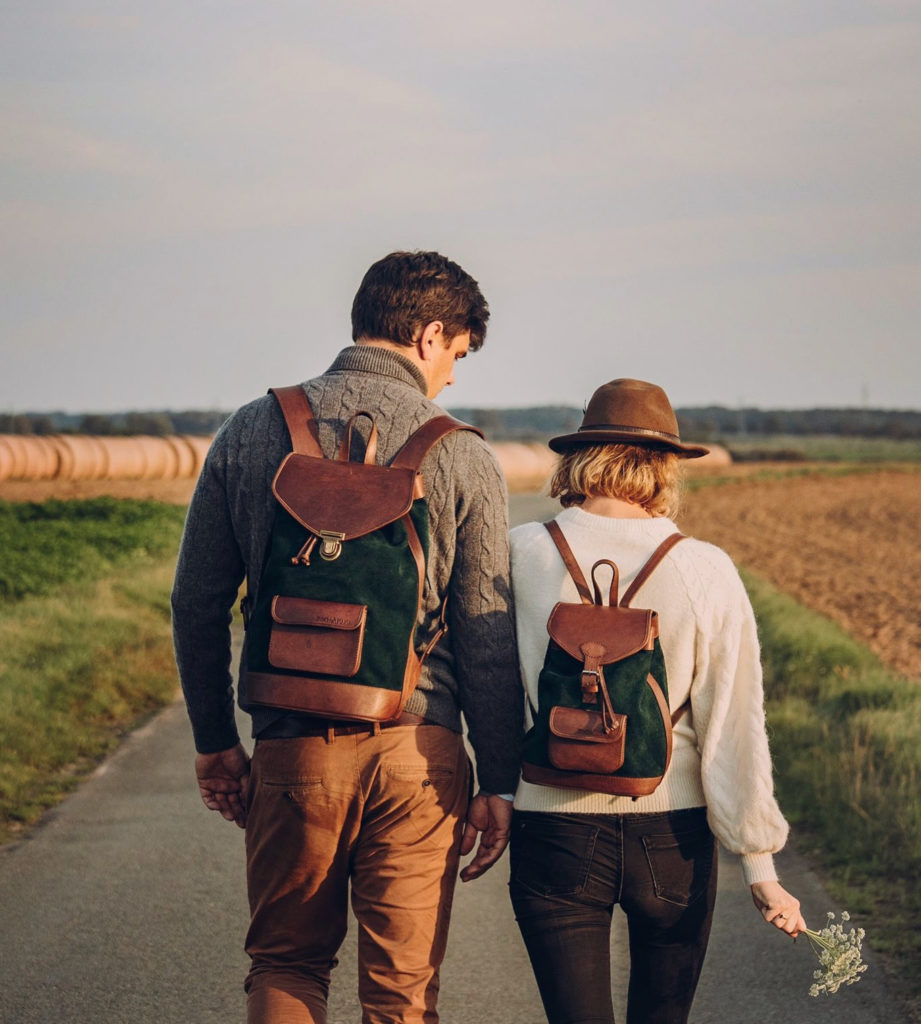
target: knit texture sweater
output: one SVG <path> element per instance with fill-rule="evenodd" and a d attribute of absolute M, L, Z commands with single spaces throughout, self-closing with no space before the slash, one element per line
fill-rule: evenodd
<path fill-rule="evenodd" d="M 430 545 L 420 622 L 427 636 L 434 636 L 444 595 L 447 599 L 449 629 L 426 660 L 420 682 L 405 709 L 460 733 L 462 712 L 475 756 L 479 785 L 486 792 L 513 792 L 518 780 L 523 700 L 518 683 L 509 578 L 507 502 L 504 479 L 491 448 L 471 431 L 455 431 L 436 444 L 421 465 L 430 516 Z M 278 465 L 292 446 L 280 408 L 269 394 L 241 408 L 222 426 L 211 446 L 189 508 L 172 595 L 174 647 L 197 750 L 204 753 L 227 749 L 239 741 L 234 721 L 230 639 L 231 612 L 243 580 L 254 602 L 277 504 L 270 487 Z M 377 346 L 357 345 L 343 350 L 326 373 L 303 384 L 318 424 L 321 447 L 328 458 L 335 455 L 347 421 L 361 409 L 373 413 L 378 430 L 378 463 L 388 463 L 415 428 L 443 411 L 426 397 L 426 381 L 416 366 L 400 354 Z M 254 735 L 285 712 L 247 705 L 245 653 L 238 674 L 238 701 L 252 715 Z"/>
<path fill-rule="evenodd" d="M 784 845 L 789 830 L 774 797 L 772 771 L 765 725 L 759 646 L 751 604 L 732 561 L 720 548 L 689 537 L 673 548 L 632 600 L 631 606 L 657 610 L 672 712 L 690 699 L 690 707 L 674 728 L 672 761 L 663 781 L 651 795 L 637 799 L 520 782 L 514 805 L 520 810 L 573 813 L 645 813 L 706 806 L 711 829 L 727 851 L 740 855 L 746 884 L 776 879 L 772 855 Z M 577 591 L 544 525 L 530 522 L 511 531 L 511 554 L 520 660 L 527 699 L 538 707 L 538 678 L 547 648 L 547 620 L 556 601 L 579 602 Z M 621 596 L 658 545 L 678 528 L 669 518 L 618 519 L 595 515 L 571 506 L 556 517 L 587 580 L 596 559 L 607 557 L 619 566 Z"/>

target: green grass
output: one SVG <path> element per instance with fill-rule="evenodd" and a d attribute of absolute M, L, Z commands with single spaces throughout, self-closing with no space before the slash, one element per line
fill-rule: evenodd
<path fill-rule="evenodd" d="M 795 460 L 834 462 L 921 462 L 921 439 L 909 439 L 849 437 L 838 435 L 773 435 L 751 436 L 723 438 L 720 442 L 740 460 L 777 458 Z"/>
<path fill-rule="evenodd" d="M 185 513 L 184 508 L 150 501 L 129 501 L 110 498 L 22 503 L 0 502 L 0 608 L 29 596 L 52 593 L 63 584 L 86 583 L 103 578 L 114 569 L 129 564 L 140 567 L 176 551 Z"/>
<path fill-rule="evenodd" d="M 796 844 L 821 867 L 829 892 L 866 927 L 871 948 L 885 955 L 909 998 L 921 1000 L 921 933 L 916 926 L 921 913 L 921 803 L 917 795 L 921 769 L 921 685 L 885 669 L 876 656 L 822 616 L 808 610 L 751 574 L 744 574 L 758 619 L 763 651 L 767 712 L 779 799 L 794 828 Z"/>
<path fill-rule="evenodd" d="M 757 481 L 815 477 L 842 477 L 880 473 L 899 473 L 916 474 L 921 473 L 921 464 L 892 462 L 878 463 L 868 462 L 848 462 L 800 465 L 794 463 L 789 465 L 774 464 L 742 473 L 686 474 L 682 482 L 683 491 L 690 492 L 709 487 L 735 485 Z"/>
<path fill-rule="evenodd" d="M 170 632 L 169 592 L 184 510 L 154 503 L 101 500 L 84 502 L 47 502 L 42 505 L 0 506 L 0 532 L 4 553 L 0 578 L 0 842 L 16 836 L 71 789 L 142 717 L 174 698 L 177 687 Z"/>

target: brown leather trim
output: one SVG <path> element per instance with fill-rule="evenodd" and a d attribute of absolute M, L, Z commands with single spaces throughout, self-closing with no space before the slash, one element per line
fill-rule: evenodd
<path fill-rule="evenodd" d="M 397 718 L 403 710 L 405 699 L 401 691 L 391 690 L 354 683 L 301 676 L 295 677 L 270 673 L 249 672 L 246 679 L 247 703 L 307 713 L 338 720 L 375 721 L 383 722 Z"/>
<path fill-rule="evenodd" d="M 279 404 L 291 438 L 294 451 L 322 458 L 323 453 L 319 443 L 319 438 L 315 419 L 303 388 L 300 384 L 286 387 L 269 389 L 269 393 L 273 394 Z"/>
<path fill-rule="evenodd" d="M 539 785 L 580 789 L 620 796 L 634 797 L 645 796 L 653 793 L 661 781 L 663 776 L 648 778 L 635 778 L 612 775 L 566 772 L 522 762 L 522 777 L 527 781 Z"/>
<path fill-rule="evenodd" d="M 566 567 L 576 586 L 581 602 L 588 605 L 593 605 L 592 595 L 584 576 L 566 539 L 561 529 L 555 519 L 543 523 L 555 544 Z"/>
<path fill-rule="evenodd" d="M 648 674 L 646 681 L 653 693 L 656 699 L 662 719 L 667 741 L 665 772 L 667 772 L 671 760 L 673 739 L 672 734 L 670 711 L 668 703 L 658 682 L 651 674 Z"/>
<path fill-rule="evenodd" d="M 407 532 L 407 542 L 416 564 L 418 581 L 417 592 L 416 617 L 414 621 L 418 623 L 419 613 L 422 605 L 423 591 L 425 576 L 425 560 L 420 540 L 410 514 L 406 514 L 402 519 Z M 422 661 L 415 652 L 415 626 L 410 633 L 406 666 L 402 686 L 402 704 L 406 702 L 418 683 L 421 673 Z"/>
<path fill-rule="evenodd" d="M 410 436 L 391 461 L 390 466 L 418 470 L 424 458 L 434 444 L 448 434 L 456 430 L 468 430 L 482 437 L 482 432 L 473 426 L 447 415 L 439 415 L 425 422 Z"/>
<path fill-rule="evenodd" d="M 625 593 L 620 602 L 620 607 L 627 607 L 640 588 L 666 555 L 677 543 L 686 538 L 683 534 L 676 532 L 667 538 L 657 547 Z"/>
<path fill-rule="evenodd" d="M 676 711 L 671 714 L 671 723 L 673 727 L 677 724 L 684 715 L 684 714 L 690 710 L 691 704 L 690 698 L 687 699 Z"/>

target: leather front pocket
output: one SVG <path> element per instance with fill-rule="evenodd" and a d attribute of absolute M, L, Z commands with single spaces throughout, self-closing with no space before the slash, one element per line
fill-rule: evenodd
<path fill-rule="evenodd" d="M 272 601 L 272 623 L 268 655 L 270 663 L 277 668 L 306 673 L 352 678 L 360 667 L 368 606 L 278 595 Z"/>
<path fill-rule="evenodd" d="M 625 739 L 627 716 L 615 713 L 612 728 L 605 730 L 601 713 L 590 709 L 555 706 L 550 711 L 549 722 L 548 757 L 554 767 L 563 770 L 600 774 L 616 772 L 623 766 L 625 753 Z"/>

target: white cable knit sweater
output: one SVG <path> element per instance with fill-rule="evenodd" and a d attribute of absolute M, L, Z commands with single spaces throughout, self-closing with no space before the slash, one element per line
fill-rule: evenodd
<path fill-rule="evenodd" d="M 789 829 L 774 798 L 771 762 L 765 729 L 760 653 L 752 608 L 739 576 L 727 554 L 712 545 L 689 537 L 672 550 L 631 602 L 634 607 L 651 607 L 659 613 L 660 639 L 666 663 L 670 704 L 673 712 L 690 697 L 691 707 L 675 727 L 672 761 L 665 778 L 654 793 L 639 800 L 520 782 L 514 805 L 519 810 L 576 813 L 640 813 L 706 806 L 711 829 L 726 850 L 740 855 L 746 884 L 776 879 L 772 855 L 784 845 Z M 530 522 L 511 532 L 512 575 L 521 668 L 527 697 L 535 708 L 538 701 L 538 679 L 548 643 L 546 623 L 556 601 L 578 602 L 577 592 L 544 525 Z M 678 529 L 670 518 L 620 519 L 594 515 L 572 506 L 556 517 L 587 580 L 595 560 L 607 556 L 619 566 L 621 596 L 659 543 Z"/>

